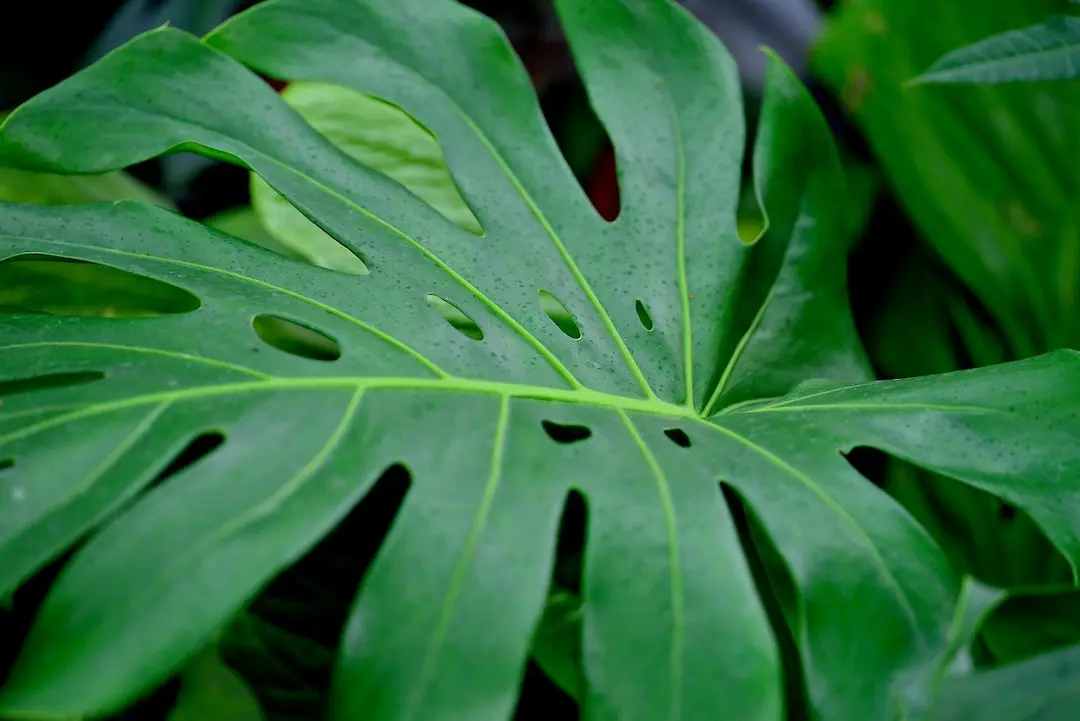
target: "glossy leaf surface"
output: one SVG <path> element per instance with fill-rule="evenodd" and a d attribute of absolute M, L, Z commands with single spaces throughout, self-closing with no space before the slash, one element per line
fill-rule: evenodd
<path fill-rule="evenodd" d="M 560 517 L 569 494 L 581 493 L 588 510 L 580 618 L 584 709 L 590 719 L 781 719 L 784 705 L 777 648 L 720 483 L 737 492 L 783 559 L 795 589 L 789 611 L 811 701 L 823 719 L 887 719 L 902 705 L 920 708 L 968 629 L 966 591 L 928 535 L 840 454 L 868 445 L 995 493 L 1028 511 L 1072 564 L 1080 561 L 1076 401 L 1080 396 L 1080 356 L 1068 352 L 973 372 L 887 383 L 872 383 L 847 309 L 839 166 L 822 118 L 791 72 L 773 60 L 753 162 L 770 225 L 754 244 L 738 239 L 735 217 L 744 134 L 736 68 L 714 36 L 667 0 L 563 0 L 557 6 L 597 110 L 617 148 L 623 209 L 613 224 L 596 216 L 544 125 L 527 77 L 493 22 L 450 1 L 279 0 L 258 5 L 201 40 L 170 28 L 148 33 L 17 110 L 0 131 L 0 161 L 36 170 L 103 173 L 180 147 L 243 163 L 369 268 L 362 277 L 294 261 L 161 210 L 130 202 L 58 210 L 6 204 L 0 214 L 0 259 L 40 253 L 117 268 L 174 286 L 197 297 L 199 306 L 149 319 L 11 313 L 0 318 L 0 483 L 11 500 L 0 507 L 0 592 L 7 593 L 94 528 L 51 588 L 0 699 L 0 714 L 93 715 L 122 706 L 181 666 L 263 586 L 332 529 L 392 465 L 407 468 L 410 483 L 401 510 L 358 591 L 339 651 L 332 704 L 337 719 L 508 719 L 547 595 Z M 464 230 L 386 174 L 372 170 L 314 130 L 244 64 L 272 77 L 345 86 L 401 107 L 439 138 L 450 172 L 484 234 Z M 472 319 L 481 339 L 448 322 L 432 297 Z M 544 311 L 542 290 L 564 307 L 580 338 Z M 170 461 L 204 439 L 200 456 L 178 471 Z"/>

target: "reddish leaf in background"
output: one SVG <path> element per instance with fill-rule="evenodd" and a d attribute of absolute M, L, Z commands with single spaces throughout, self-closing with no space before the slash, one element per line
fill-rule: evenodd
<path fill-rule="evenodd" d="M 615 157 L 613 147 L 609 144 L 605 144 L 593 166 L 591 177 L 588 183 L 587 193 L 594 206 L 604 219 L 611 221 L 618 217 L 620 206 L 620 202 Z"/>

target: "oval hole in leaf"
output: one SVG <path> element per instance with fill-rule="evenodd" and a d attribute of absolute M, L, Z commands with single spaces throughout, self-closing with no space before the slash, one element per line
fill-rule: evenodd
<path fill-rule="evenodd" d="M 0 459 L 0 472 L 10 469 L 14 467 L 15 463 L 14 459 L 9 458 L 7 459 Z"/>
<path fill-rule="evenodd" d="M 580 339 L 582 335 L 580 328 L 564 305 L 547 290 L 540 289 L 539 293 L 541 306 L 544 311 L 560 330 L 573 339 Z"/>
<path fill-rule="evenodd" d="M 341 357 L 341 349 L 337 342 L 325 334 L 294 321 L 268 314 L 260 314 L 254 318 L 252 326 L 257 336 L 269 345 L 279 350 L 296 356 L 318 361 L 334 361 Z"/>
<path fill-rule="evenodd" d="M 24 254 L 0 261 L 0 312 L 30 312 L 54 315 L 132 318 L 189 313 L 199 309 L 201 301 L 191 292 L 165 282 L 102 264 L 41 254 Z"/>
<path fill-rule="evenodd" d="M 641 299 L 637 299 L 635 303 L 635 307 L 639 320 L 644 328 L 648 331 L 652 331 L 654 328 L 654 323 L 647 309 Z"/>
<path fill-rule="evenodd" d="M 675 444 L 683 448 L 689 448 L 691 445 L 691 440 L 685 431 L 679 428 L 669 428 L 664 430 L 664 434 Z"/>
<path fill-rule="evenodd" d="M 482 341 L 484 334 L 476 322 L 455 305 L 438 296 L 429 293 L 426 297 L 429 304 L 454 328 L 463 335 L 473 340 Z"/>
<path fill-rule="evenodd" d="M 0 381 L 0 398 L 8 397 L 18 394 L 50 389 L 76 386 L 99 381 L 105 378 L 105 373 L 98 371 L 79 371 L 77 372 L 61 372 L 5 381 Z"/>
<path fill-rule="evenodd" d="M 592 433 L 588 427 L 582 425 L 572 424 L 564 424 L 547 420 L 542 420 L 542 427 L 550 438 L 556 442 L 562 444 L 569 444 L 585 440 L 591 437 Z"/>

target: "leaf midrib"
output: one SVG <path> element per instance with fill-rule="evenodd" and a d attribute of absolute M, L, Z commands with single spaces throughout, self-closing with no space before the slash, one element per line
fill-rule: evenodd
<path fill-rule="evenodd" d="M 692 409 L 660 401 L 614 395 L 588 389 L 567 390 L 550 387 L 453 377 L 435 379 L 414 377 L 374 377 L 340 376 L 341 377 L 273 378 L 268 380 L 202 385 L 174 390 L 143 394 L 115 400 L 85 405 L 73 411 L 0 437 L 0 445 L 31 435 L 47 428 L 91 416 L 151 403 L 184 401 L 215 396 L 257 392 L 300 390 L 354 389 L 368 390 L 383 389 L 442 391 L 483 394 L 512 398 L 529 399 L 622 410 L 694 421 L 702 420 Z"/>

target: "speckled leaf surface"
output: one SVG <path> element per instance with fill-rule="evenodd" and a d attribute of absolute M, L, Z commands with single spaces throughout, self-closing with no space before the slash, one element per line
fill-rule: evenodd
<path fill-rule="evenodd" d="M 0 714 L 60 717 L 100 713 L 123 705 L 179 667 L 265 584 L 329 531 L 392 465 L 407 468 L 411 484 L 394 524 L 359 590 L 339 649 L 332 708 L 340 719 L 508 719 L 548 590 L 560 517 L 570 491 L 582 493 L 588 510 L 580 617 L 583 702 L 589 719 L 781 719 L 784 706 L 777 648 L 720 483 L 727 484 L 753 513 L 798 590 L 788 617 L 802 657 L 811 701 L 823 719 L 886 719 L 908 703 L 919 705 L 956 650 L 966 612 L 961 583 L 927 534 L 840 455 L 869 445 L 1006 497 L 1037 520 L 1067 559 L 1080 561 L 1080 448 L 1075 435 L 1080 356 L 1063 352 L 993 369 L 889 383 L 872 383 L 848 312 L 842 246 L 835 242 L 844 183 L 821 116 L 787 69 L 773 61 L 753 166 L 770 227 L 753 245 L 739 241 L 734 221 L 744 132 L 736 69 L 715 37 L 667 0 L 564 0 L 557 5 L 594 103 L 617 148 L 623 207 L 615 223 L 597 217 L 545 129 L 527 77 L 494 23 L 449 1 L 278 0 L 260 4 L 201 40 L 169 28 L 148 33 L 17 110 L 0 131 L 0 162 L 35 170 L 103 173 L 171 150 L 195 150 L 245 165 L 366 265 L 361 277 L 293 261 L 159 209 L 130 202 L 53 210 L 9 204 L 0 207 L 0 259 L 40 254 L 101 264 L 171 285 L 183 313 L 127 318 L 19 314 L 0 316 L 0 591 L 6 593 L 94 528 L 51 588 L 0 698 Z M 432 131 L 482 234 L 460 228 L 397 182 L 365 166 L 312 129 L 245 65 L 276 78 L 347 86 L 399 106 Z M 139 495 L 193 438 L 219 433 L 220 447 Z M 465 336 L 432 306 L 434 296 L 470 317 L 483 337 Z M 560 327 L 544 312 L 541 290 L 564 306 L 574 325 Z M 284 326 L 308 340 L 291 346 L 269 331 Z"/>

